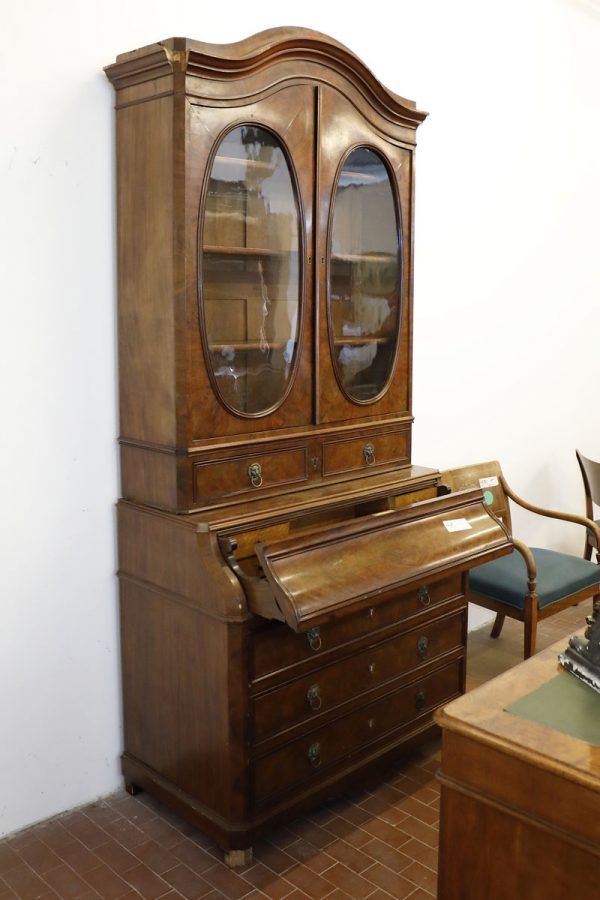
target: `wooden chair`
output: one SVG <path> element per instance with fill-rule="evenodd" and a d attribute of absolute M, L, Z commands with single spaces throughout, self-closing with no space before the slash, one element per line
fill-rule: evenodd
<path fill-rule="evenodd" d="M 586 501 L 586 518 L 593 519 L 593 504 L 600 505 L 600 463 L 589 459 L 583 455 L 580 451 L 576 450 L 576 455 L 580 467 L 584 485 Z M 584 559 L 591 560 L 593 545 L 588 534 L 586 541 L 584 552 Z M 596 524 L 600 525 L 600 519 L 596 519 Z"/>
<path fill-rule="evenodd" d="M 529 547 L 512 536 L 512 527 L 508 498 L 529 511 L 548 517 L 583 525 L 587 530 L 588 538 L 597 551 L 600 547 L 600 527 L 589 518 L 543 509 L 521 499 L 510 489 L 497 462 L 490 462 L 442 473 L 441 492 L 481 487 L 487 504 L 492 513 L 505 524 L 515 548 L 512 553 L 470 570 L 468 601 L 497 612 L 491 635 L 495 639 L 500 635 L 506 616 L 524 622 L 524 658 L 535 654 L 537 622 L 566 608 L 591 598 L 600 602 L 600 566 L 586 559 L 556 551 Z M 600 564 L 600 552 L 597 556 Z"/>

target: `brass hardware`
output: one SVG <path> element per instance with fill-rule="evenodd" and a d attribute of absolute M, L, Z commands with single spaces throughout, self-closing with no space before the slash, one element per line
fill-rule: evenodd
<path fill-rule="evenodd" d="M 251 483 L 253 487 L 259 487 L 263 484 L 262 475 L 262 471 L 260 463 L 254 463 L 249 466 L 248 471 L 248 475 Z"/>
<path fill-rule="evenodd" d="M 425 705 L 426 701 L 426 693 L 424 689 L 419 689 L 415 696 L 415 708 L 418 710 L 422 709 Z"/>
<path fill-rule="evenodd" d="M 315 627 L 306 632 L 307 639 L 312 650 L 317 651 L 321 649 L 322 643 L 320 635 L 320 627 Z"/>
<path fill-rule="evenodd" d="M 319 457 L 314 455 L 311 459 L 311 462 L 312 468 L 315 472 L 317 470 L 319 461 Z"/>
<path fill-rule="evenodd" d="M 428 638 L 425 636 L 421 636 L 417 642 L 417 650 L 420 656 L 423 658 L 426 656 L 428 648 Z"/>
<path fill-rule="evenodd" d="M 373 464 L 375 461 L 375 448 L 373 443 L 367 443 L 363 450 L 363 454 L 367 465 Z"/>
<path fill-rule="evenodd" d="M 322 706 L 322 698 L 320 694 L 320 690 L 319 685 L 315 684 L 316 685 L 311 685 L 308 689 L 306 696 L 307 701 L 312 710 L 318 711 Z"/>
<path fill-rule="evenodd" d="M 374 674 L 375 670 L 375 665 L 374 663 L 370 663 L 368 666 L 368 671 L 370 674 Z"/>
<path fill-rule="evenodd" d="M 370 607 L 368 611 L 368 613 L 370 617 L 374 617 L 375 612 L 375 608 L 374 607 Z"/>
<path fill-rule="evenodd" d="M 431 602 L 431 598 L 429 594 L 428 586 L 424 586 L 418 589 L 418 597 L 421 602 L 424 606 L 428 606 Z"/>
<path fill-rule="evenodd" d="M 321 764 L 321 759 L 320 755 L 321 751 L 320 742 L 316 742 L 311 744 L 308 750 L 307 756 L 309 761 L 313 767 L 318 768 Z"/>
<path fill-rule="evenodd" d="M 369 719 L 367 724 L 368 724 L 369 729 L 373 729 L 373 728 L 375 724 L 375 720 L 372 718 L 370 719 Z"/>

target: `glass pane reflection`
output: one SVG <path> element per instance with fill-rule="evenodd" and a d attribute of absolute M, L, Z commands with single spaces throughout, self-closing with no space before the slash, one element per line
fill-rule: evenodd
<path fill-rule="evenodd" d="M 284 399 L 293 372 L 298 343 L 301 281 L 299 268 L 300 248 L 299 209 L 288 163 L 278 138 L 264 128 L 244 124 L 229 132 L 218 147 L 211 171 L 204 211 L 201 266 L 204 326 L 214 376 L 220 396 L 228 407 L 241 414 L 257 415 L 271 410 Z"/>
<path fill-rule="evenodd" d="M 329 282 L 329 314 L 333 340 L 334 358 L 341 384 L 351 398 L 360 402 L 368 402 L 381 394 L 390 377 L 399 337 L 400 285 L 399 233 L 394 195 L 387 168 L 377 151 L 361 146 L 350 153 L 342 169 L 335 192 L 331 242 Z"/>

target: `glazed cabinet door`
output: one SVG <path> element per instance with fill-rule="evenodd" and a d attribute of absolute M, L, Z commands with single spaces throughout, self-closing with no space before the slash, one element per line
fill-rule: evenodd
<path fill-rule="evenodd" d="M 410 310 L 412 153 L 391 135 L 386 135 L 341 94 L 329 88 L 323 88 L 320 105 L 319 192 L 319 354 L 317 396 L 318 418 L 323 423 L 372 417 L 410 415 Z"/>
<path fill-rule="evenodd" d="M 245 107 L 189 105 L 189 138 L 187 172 L 188 314 L 197 326 L 189 328 L 191 365 L 191 442 L 216 435 L 243 434 L 309 424 L 313 417 L 311 355 L 313 322 L 312 239 L 314 160 L 314 88 L 302 85 L 288 87 Z"/>

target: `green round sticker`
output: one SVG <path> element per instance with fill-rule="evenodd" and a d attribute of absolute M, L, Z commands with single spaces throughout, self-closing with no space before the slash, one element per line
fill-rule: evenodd
<path fill-rule="evenodd" d="M 492 492 L 488 490 L 484 490 L 484 502 L 488 505 L 492 505 L 493 503 L 494 498 Z"/>

